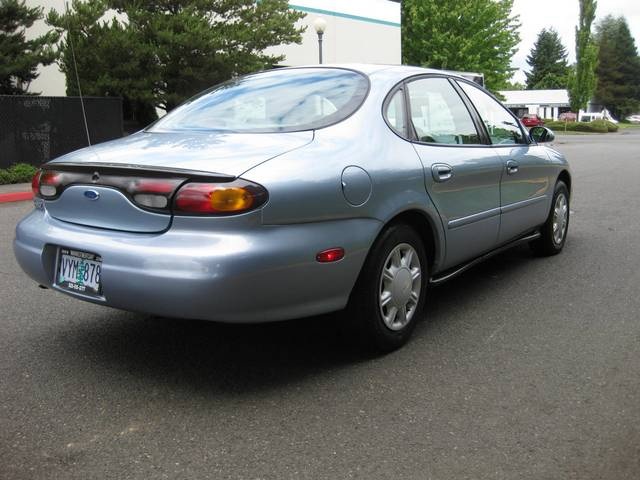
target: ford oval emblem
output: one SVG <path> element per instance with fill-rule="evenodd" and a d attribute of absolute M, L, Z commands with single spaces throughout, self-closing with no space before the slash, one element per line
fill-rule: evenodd
<path fill-rule="evenodd" d="M 98 200 L 100 196 L 99 192 L 98 192 L 94 190 L 87 190 L 84 192 L 84 196 L 90 200 Z"/>

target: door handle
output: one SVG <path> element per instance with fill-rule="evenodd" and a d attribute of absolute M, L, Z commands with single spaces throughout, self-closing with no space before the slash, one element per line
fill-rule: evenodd
<path fill-rule="evenodd" d="M 507 174 L 511 175 L 517 173 L 519 168 L 519 166 L 517 162 L 513 160 L 509 160 L 506 162 L 506 166 Z"/>
<path fill-rule="evenodd" d="M 445 182 L 453 177 L 453 169 L 450 165 L 444 164 L 433 164 L 431 170 L 432 168 L 432 173 L 433 179 L 437 182 Z"/>

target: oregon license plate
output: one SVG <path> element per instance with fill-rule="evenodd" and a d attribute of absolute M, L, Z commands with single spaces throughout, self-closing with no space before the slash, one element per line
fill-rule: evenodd
<path fill-rule="evenodd" d="M 100 295 L 101 291 L 101 274 L 102 260 L 100 256 L 91 253 L 64 248 L 60 248 L 58 257 L 58 261 L 56 277 L 56 285 L 66 290 L 93 295 Z"/>

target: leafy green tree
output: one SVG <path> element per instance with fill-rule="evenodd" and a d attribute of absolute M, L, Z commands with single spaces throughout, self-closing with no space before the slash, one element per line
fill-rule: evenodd
<path fill-rule="evenodd" d="M 36 38 L 27 41 L 25 31 L 43 16 L 43 9 L 39 7 L 28 8 L 23 0 L 0 0 L 0 94 L 26 94 L 31 81 L 38 77 L 37 71 L 38 65 L 47 65 L 53 62 L 56 56 L 52 46 L 58 38 L 53 31 Z"/>
<path fill-rule="evenodd" d="M 602 104 L 616 117 L 622 119 L 635 112 L 640 108 L 640 60 L 634 39 L 630 32 L 626 19 L 622 17 L 607 16 L 596 26 L 596 38 L 599 47 L 598 64 L 596 71 L 597 81 L 595 96 L 598 103 Z"/>
<path fill-rule="evenodd" d="M 515 69 L 511 67 L 511 58 L 515 53 L 520 39 L 518 31 L 520 24 L 517 16 L 511 15 L 513 0 L 448 0 L 445 7 L 440 0 L 403 0 L 402 5 L 402 54 L 404 63 L 442 69 L 479 72 L 484 74 L 487 88 L 495 92 L 505 87 Z"/>
<path fill-rule="evenodd" d="M 596 0 L 579 0 L 580 13 L 579 18 L 579 24 L 576 28 L 576 65 L 569 79 L 569 88 L 570 104 L 572 111 L 577 112 L 581 109 L 585 109 L 594 94 L 596 83 L 595 69 L 596 69 L 598 54 L 598 48 L 595 42 L 591 31 L 591 27 L 594 20 L 597 4 Z"/>
<path fill-rule="evenodd" d="M 567 53 L 565 47 L 563 46 L 558 33 L 552 28 L 541 31 L 527 59 L 527 62 L 531 68 L 531 71 L 525 73 L 527 81 L 527 89 L 559 89 L 567 87 L 568 76 Z"/>
<path fill-rule="evenodd" d="M 265 48 L 285 43 L 300 43 L 302 30 L 294 25 L 304 14 L 289 9 L 287 0 L 155 0 L 74 0 L 72 9 L 67 13 L 50 12 L 47 21 L 61 32 L 69 32 L 68 38 L 60 43 L 62 54 L 60 64 L 67 77 L 68 90 L 73 92 L 76 81 L 71 48 L 73 45 L 83 94 L 118 95 L 126 99 L 125 103 L 145 112 L 159 108 L 168 111 L 197 92 L 235 76 L 271 67 L 281 61 L 283 57 L 264 54 Z M 109 22 L 99 20 L 110 7 L 119 14 Z"/>

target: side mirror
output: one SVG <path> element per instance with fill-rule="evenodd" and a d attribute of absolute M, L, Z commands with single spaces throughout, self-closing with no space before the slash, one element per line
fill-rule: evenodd
<path fill-rule="evenodd" d="M 546 127 L 542 126 L 537 126 L 532 128 L 531 128 L 529 133 L 531 138 L 537 143 L 546 143 L 554 141 L 555 135 L 552 130 Z"/>

